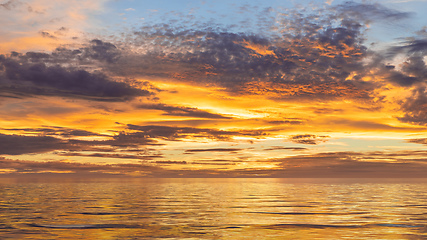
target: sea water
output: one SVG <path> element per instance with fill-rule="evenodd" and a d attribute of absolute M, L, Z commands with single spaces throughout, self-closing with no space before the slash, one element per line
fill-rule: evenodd
<path fill-rule="evenodd" d="M 0 239 L 427 239 L 427 179 L 276 179 L 272 178 L 230 179 L 211 178 L 207 179 L 158 179 L 61 179 L 51 180 L 29 179 L 10 179 L 2 178 L 0 182 Z"/>

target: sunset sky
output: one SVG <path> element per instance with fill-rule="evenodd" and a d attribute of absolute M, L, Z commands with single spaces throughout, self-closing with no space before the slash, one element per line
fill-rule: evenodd
<path fill-rule="evenodd" d="M 0 176 L 56 175 L 71 176 L 218 177 L 427 177 L 427 0 L 339 1 L 313 1 L 173 0 L 90 0 L 0 0 Z"/>

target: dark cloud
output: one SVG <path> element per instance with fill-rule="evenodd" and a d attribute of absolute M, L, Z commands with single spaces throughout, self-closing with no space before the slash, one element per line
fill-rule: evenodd
<path fill-rule="evenodd" d="M 149 172 L 162 170 L 158 167 L 149 165 L 139 164 L 106 164 L 106 165 L 86 163 L 82 163 L 59 161 L 52 161 L 40 162 L 34 161 L 12 160 L 0 157 L 0 169 L 10 169 L 15 171 L 18 173 L 35 173 L 46 172 L 65 171 L 75 173 L 85 173 L 94 172 L 123 174 L 147 171 Z"/>
<path fill-rule="evenodd" d="M 72 129 L 61 127 L 47 127 L 43 128 L 8 128 L 2 129 L 8 131 L 19 132 L 23 134 L 33 134 L 47 136 L 61 136 L 72 137 L 93 136 L 102 136 L 102 134 L 100 134 L 84 130 L 78 129 Z"/>
<path fill-rule="evenodd" d="M 120 56 L 120 52 L 114 44 L 97 39 L 95 39 L 90 42 L 91 46 L 81 49 L 82 53 L 81 58 L 88 58 L 103 61 L 110 63 L 116 62 L 119 58 Z"/>
<path fill-rule="evenodd" d="M 40 31 L 39 34 L 40 32 L 41 36 L 47 38 L 56 39 L 58 38 L 54 35 L 46 31 Z"/>
<path fill-rule="evenodd" d="M 411 17 L 414 13 L 404 12 L 388 8 L 378 3 L 371 4 L 369 3 L 361 3 L 349 1 L 334 7 L 338 11 L 341 16 L 344 16 L 358 19 L 361 21 L 365 21 L 369 22 L 378 20 L 379 21 L 393 21 L 405 19 Z"/>
<path fill-rule="evenodd" d="M 398 46 L 390 47 L 384 55 L 379 54 L 379 61 L 384 62 L 381 70 L 379 74 L 381 75 L 385 75 L 387 80 L 396 85 L 404 87 L 411 87 L 415 85 L 419 85 L 423 83 L 427 83 L 427 67 L 424 58 L 427 54 L 427 39 L 412 39 L 403 42 Z M 385 62 L 389 61 L 397 56 L 398 56 L 406 58 L 403 62 L 397 66 L 385 64 Z"/>
<path fill-rule="evenodd" d="M 160 104 L 142 104 L 137 106 L 137 108 L 143 109 L 147 109 L 160 110 L 165 112 L 164 115 L 175 116 L 181 116 L 199 118 L 220 119 L 231 119 L 231 117 L 228 117 L 218 114 L 211 113 L 206 111 L 200 110 L 196 108 L 186 107 L 174 106 L 158 103 Z"/>
<path fill-rule="evenodd" d="M 260 94 L 279 99 L 302 98 L 324 100 L 338 98 L 371 99 L 376 84 L 372 82 L 362 81 L 363 77 L 370 74 L 370 66 L 362 61 L 371 54 L 364 44 L 366 28 L 364 24 L 366 16 L 356 16 L 351 12 L 363 9 L 368 13 L 376 13 L 380 19 L 396 20 L 406 17 L 407 13 L 395 11 L 379 5 L 347 3 L 330 9 L 308 14 L 303 11 L 278 12 L 274 10 L 268 11 L 269 16 L 259 19 L 264 31 L 247 33 L 227 31 L 214 24 L 196 24 L 187 26 L 178 24 L 161 24 L 145 27 L 135 33 L 133 43 L 136 47 L 148 49 L 144 52 L 128 52 L 109 70 L 122 75 L 169 78 L 194 84 L 219 86 L 234 94 Z M 272 16 L 273 11 L 276 15 Z"/>
<path fill-rule="evenodd" d="M 421 86 L 412 91 L 412 96 L 406 99 L 401 106 L 405 113 L 404 117 L 397 118 L 401 121 L 419 125 L 427 125 L 427 90 L 425 86 Z"/>
<path fill-rule="evenodd" d="M 185 161 L 171 161 L 167 160 L 169 161 L 155 161 L 156 164 L 165 165 L 169 165 L 180 164 L 178 165 L 183 164 L 187 164 L 187 162 Z"/>
<path fill-rule="evenodd" d="M 188 153 L 205 152 L 224 152 L 235 153 L 239 151 L 241 151 L 244 149 L 236 148 L 210 148 L 208 149 L 189 149 L 184 152 Z"/>
<path fill-rule="evenodd" d="M 219 33 L 211 32 L 183 33 L 177 33 L 175 37 L 194 38 L 193 42 L 194 46 L 184 46 L 195 48 L 191 52 L 171 54 L 156 57 L 161 62 L 157 63 L 166 70 L 162 72 L 180 81 L 190 81 L 194 83 L 204 82 L 217 84 L 235 93 L 244 93 L 261 94 L 276 93 L 276 97 L 293 95 L 304 96 L 314 96 L 321 95 L 339 97 L 344 93 L 330 91 L 330 87 L 342 90 L 358 88 L 357 84 L 344 81 L 349 75 L 353 68 L 361 67 L 359 61 L 365 50 L 358 45 L 357 40 L 344 46 L 334 46 L 331 51 L 327 46 L 331 44 L 339 45 L 343 44 L 339 39 L 353 38 L 350 31 L 339 36 L 340 29 L 330 29 L 331 38 L 339 38 L 326 43 L 328 37 L 319 36 L 314 40 L 304 39 L 274 40 L 253 35 L 238 34 L 223 32 Z M 343 56 L 340 48 L 349 50 L 345 54 L 355 56 L 350 58 Z M 305 85 L 308 91 L 293 91 L 301 85 Z M 265 52 L 271 54 L 263 54 L 259 52 Z M 319 84 L 320 82 L 324 87 L 323 89 Z M 315 88 L 309 89 L 316 84 Z"/>
<path fill-rule="evenodd" d="M 267 134 L 261 131 L 253 131 L 249 130 L 237 131 L 226 131 L 215 129 L 187 127 L 175 127 L 151 125 L 141 126 L 128 124 L 128 132 L 120 132 L 113 136 L 98 134 L 83 130 L 58 127 L 34 128 L 18 128 L 2 129 L 4 130 L 22 134 L 23 135 L 10 135 L 0 134 L 0 154 L 15 155 L 52 152 L 65 156 L 109 157 L 112 158 L 126 158 L 143 159 L 145 160 L 162 157 L 159 153 L 154 154 L 141 149 L 141 146 L 151 146 L 162 145 L 157 140 L 179 141 L 186 139 L 213 139 L 223 141 L 232 141 L 233 136 L 249 136 L 257 138 L 264 138 Z M 207 151 L 226 151 L 233 152 L 241 150 L 239 149 L 220 149 L 189 150 L 188 152 Z M 81 137 L 87 137 L 89 136 L 103 136 L 106 140 L 81 140 Z M 98 152 L 93 154 L 81 153 L 89 151 Z M 125 154 L 116 152 L 120 150 L 128 153 Z"/>
<path fill-rule="evenodd" d="M 369 121 L 360 121 L 347 119 L 343 119 L 336 117 L 337 118 L 330 119 L 328 122 L 329 124 L 337 126 L 341 126 L 346 129 L 360 129 L 367 130 L 367 129 L 375 131 L 404 131 L 425 130 L 425 128 L 415 127 L 401 127 L 385 124 Z"/>
<path fill-rule="evenodd" d="M 91 72 L 81 69 L 69 67 L 63 67 L 57 64 L 51 65 L 44 62 L 51 61 L 52 55 L 41 53 L 30 52 L 25 55 L 14 56 L 14 54 L 8 56 L 0 55 L 0 91 L 20 95 L 31 95 L 62 96 L 103 101 L 121 101 L 130 99 L 137 96 L 149 96 L 151 92 L 133 87 L 125 83 L 114 81 L 105 75 L 99 72 Z"/>
<path fill-rule="evenodd" d="M 339 114 L 343 112 L 343 110 L 341 109 L 325 108 L 315 108 L 313 111 L 314 113 L 323 115 L 330 114 Z"/>
<path fill-rule="evenodd" d="M 64 46 L 56 48 L 52 53 L 52 58 L 57 62 L 61 62 L 65 63 L 74 62 L 78 64 L 92 64 L 97 63 L 104 67 L 102 64 L 111 64 L 117 62 L 120 58 L 122 50 L 112 43 L 103 41 L 98 39 L 94 39 L 80 47 L 76 47 Z M 66 30 L 61 28 L 59 31 L 59 33 Z"/>
<path fill-rule="evenodd" d="M 365 163 L 368 165 L 376 166 L 376 164 L 383 165 L 387 165 L 392 166 L 395 162 L 400 164 L 413 162 L 418 163 L 426 162 L 426 151 L 411 151 L 408 150 L 404 151 L 399 151 L 385 152 L 381 151 L 363 152 L 332 152 L 304 155 L 292 156 L 274 160 L 275 161 L 279 162 L 280 167 L 286 168 L 301 167 L 305 167 L 314 168 L 324 166 L 332 167 L 336 165 L 349 164 L 361 169 L 366 168 L 365 171 L 371 171 L 373 170 L 363 164 Z"/>
<path fill-rule="evenodd" d="M 427 138 L 419 138 L 417 139 L 408 139 L 407 141 L 411 143 L 414 143 L 427 145 Z"/>
<path fill-rule="evenodd" d="M 74 139 L 75 137 L 96 136 L 108 136 L 97 134 L 95 135 L 90 132 L 82 130 L 75 130 L 63 128 L 37 128 L 35 129 L 7 129 L 15 132 L 18 131 L 26 135 L 10 135 L 0 134 L 0 155 L 4 154 L 9 155 L 15 155 L 41 153 L 60 151 L 59 154 L 69 154 L 76 156 L 82 151 L 94 151 L 98 152 L 92 157 L 102 157 L 105 152 L 109 153 L 121 149 L 132 150 L 132 148 L 139 148 L 135 154 L 135 158 L 146 156 L 157 157 L 140 148 L 140 146 L 151 145 L 158 145 L 156 140 L 149 137 L 141 133 L 120 133 L 106 140 L 95 140 L 91 141 Z M 114 153 L 109 157 L 121 158 L 127 158 L 126 156 Z"/>
<path fill-rule="evenodd" d="M 266 121 L 266 123 L 278 125 L 285 124 L 295 125 L 299 125 L 303 123 L 303 120 L 301 119 L 295 119 L 293 120 L 280 120 Z"/>
<path fill-rule="evenodd" d="M 113 140 L 95 141 L 73 140 L 72 137 L 81 136 L 94 136 L 87 132 L 81 132 L 70 130 L 62 132 L 55 129 L 56 133 L 46 129 L 45 130 L 37 129 L 37 132 L 28 129 L 27 135 L 10 135 L 0 134 L 0 155 L 14 155 L 29 154 L 44 153 L 58 151 L 88 151 L 109 152 L 114 151 L 115 147 L 120 146 L 123 141 L 114 139 Z M 151 141 L 147 139 L 144 143 L 148 145 Z M 133 146 L 129 144 L 124 147 L 130 147 Z M 133 145 L 137 146 L 137 141 Z M 43 136 L 42 133 L 46 133 Z M 34 134 L 38 134 L 35 137 Z M 116 136 L 117 138 L 120 134 Z"/>
<path fill-rule="evenodd" d="M 58 149 L 62 149 L 66 146 L 66 142 L 56 138 L 48 136 L 30 136 L 12 135 L 8 135 L 0 134 L 0 154 L 17 155 L 29 153 L 43 153 L 52 151 Z"/>
<path fill-rule="evenodd" d="M 284 158 L 258 160 L 258 162 L 266 162 L 276 164 L 276 167 L 266 169 L 253 167 L 251 168 L 239 168 L 232 170 L 227 168 L 203 169 L 199 170 L 195 169 L 170 170 L 159 167 L 163 165 L 183 165 L 187 164 L 220 166 L 237 165 L 246 161 L 238 160 L 203 160 L 195 162 L 177 161 L 156 161 L 144 164 L 102 164 L 80 163 L 64 161 L 49 161 L 45 162 L 33 161 L 12 160 L 0 157 L 0 169 L 8 169 L 16 172 L 16 174 L 23 173 L 63 172 L 80 173 L 129 174 L 133 175 L 139 173 L 144 176 L 149 177 L 311 177 L 389 177 L 424 177 L 427 166 L 426 151 L 405 151 L 383 152 L 376 151 L 374 152 L 332 152 L 291 156 Z"/>
<path fill-rule="evenodd" d="M 229 131 L 220 130 L 216 129 L 203 128 L 183 127 L 175 127 L 165 126 L 151 125 L 143 126 L 128 124 L 128 129 L 139 131 L 135 133 L 129 133 L 130 137 L 131 136 L 139 135 L 148 138 L 158 138 L 171 141 L 188 138 L 207 138 L 225 141 L 231 140 L 233 136 L 249 136 L 261 138 L 267 135 L 265 132 L 256 130 Z"/>
<path fill-rule="evenodd" d="M 413 40 L 409 40 L 402 42 L 403 43 L 399 46 L 395 46 L 390 48 L 388 54 L 390 54 L 395 55 L 399 53 L 403 53 L 411 55 L 427 55 L 427 39 L 411 39 Z"/>
<path fill-rule="evenodd" d="M 156 140 L 152 139 L 152 137 L 144 134 L 143 132 L 132 133 L 128 133 L 122 132 L 117 135 L 113 136 L 113 140 L 99 141 L 98 144 L 104 145 L 108 145 L 116 147 L 121 147 L 125 148 L 132 147 L 137 147 L 141 145 L 159 145 Z"/>
<path fill-rule="evenodd" d="M 389 71 L 388 80 L 393 83 L 405 87 L 410 87 L 416 84 L 423 83 L 427 83 L 427 68 L 423 59 L 423 57 L 420 56 L 416 57 L 409 57 L 403 64 L 401 70 L 393 70 Z"/>
<path fill-rule="evenodd" d="M 63 156 L 70 156 L 89 157 L 109 158 L 129 159 L 149 160 L 160 158 L 163 158 L 163 155 L 158 154 L 156 155 L 143 155 L 139 153 L 137 154 L 130 154 L 106 153 L 100 153 L 86 154 L 73 152 L 70 152 L 66 153 L 57 153 L 58 155 Z"/>
<path fill-rule="evenodd" d="M 220 166 L 235 165 L 237 164 L 230 161 L 224 160 L 225 161 L 206 160 L 202 160 L 204 161 L 193 162 L 190 164 L 197 165 L 205 165 Z M 225 168 L 224 169 L 225 171 Z"/>
<path fill-rule="evenodd" d="M 321 136 L 308 134 L 304 134 L 302 135 L 294 135 L 289 137 L 288 139 L 293 142 L 301 144 L 316 145 L 320 143 L 325 142 L 328 140 L 329 136 Z"/>
<path fill-rule="evenodd" d="M 269 151 L 280 150 L 284 150 L 301 151 L 306 150 L 309 148 L 297 147 L 288 147 L 276 146 L 272 146 L 272 147 L 264 149 L 264 151 Z"/>
<path fill-rule="evenodd" d="M 3 9 L 10 10 L 15 7 L 18 1 L 14 0 L 10 0 L 8 1 L 4 2 L 6 3 L 1 3 L 0 5 L 0 9 Z"/>
<path fill-rule="evenodd" d="M 240 174 L 262 174 L 273 177 L 423 177 L 427 168 L 425 155 L 426 151 L 397 151 L 388 153 L 380 152 L 333 152 L 293 156 L 279 159 L 267 160 L 268 161 L 276 161 L 278 164 L 277 168 L 270 170 L 255 170 L 246 172 L 242 170 Z"/>
<path fill-rule="evenodd" d="M 196 23 L 177 20 L 170 23 L 145 26 L 127 37 L 128 43 L 115 44 L 97 39 L 79 48 L 62 47 L 57 49 L 49 56 L 35 55 L 26 57 L 26 61 L 32 62 L 32 66 L 21 66 L 19 70 L 23 72 L 36 68 L 46 67 L 43 79 L 52 71 L 57 73 L 59 69 L 51 64 L 72 64 L 102 68 L 104 73 L 116 74 L 127 77 L 166 78 L 207 86 L 218 86 L 233 94 L 247 94 L 264 95 L 276 99 L 316 99 L 321 101 L 339 98 L 346 98 L 366 100 L 372 98 L 378 83 L 362 81 L 363 77 L 370 74 L 370 67 L 362 61 L 371 54 L 364 45 L 365 21 L 381 20 L 394 21 L 409 17 L 408 13 L 396 11 L 379 4 L 364 4 L 348 2 L 334 7 L 307 12 L 294 10 L 281 11 L 271 9 L 257 10 L 257 21 L 258 31 L 247 32 L 239 31 L 233 32 L 231 28 L 222 27 L 214 23 Z M 48 85 L 63 94 L 65 88 L 69 89 L 78 88 L 71 95 L 78 91 L 84 96 L 119 98 L 148 95 L 146 91 L 136 89 L 125 84 L 120 86 L 104 75 L 85 70 L 67 69 L 58 74 L 65 79 L 74 79 L 75 75 L 82 74 L 95 89 L 88 92 L 71 84 L 66 80 L 59 85 Z M 195 109 L 156 105 L 150 107 L 165 111 L 167 115 L 209 118 L 221 117 Z M 32 86 L 7 86 L 4 90 L 15 93 L 35 94 L 34 91 L 45 95 L 52 94 L 53 90 L 40 87 L 41 80 L 25 79 Z M 405 81 L 413 84 L 419 80 L 408 77 Z M 116 96 L 108 91 L 109 87 L 117 89 Z M 402 78 L 396 73 L 392 72 L 391 79 Z M 98 89 L 101 81 L 107 89 Z M 247 6 L 240 11 L 249 11 Z"/>
<path fill-rule="evenodd" d="M 407 59 L 397 68 L 388 68 L 386 72 L 389 81 L 399 86 L 407 88 L 412 88 L 412 94 L 401 102 L 401 108 L 404 112 L 404 116 L 398 118 L 400 121 L 418 125 L 427 125 L 427 93 L 426 89 L 427 83 L 427 66 L 424 58 L 427 56 L 427 39 L 413 39 L 402 43 L 400 46 L 391 47 L 388 51 L 388 58 L 396 57 L 399 54 Z"/>

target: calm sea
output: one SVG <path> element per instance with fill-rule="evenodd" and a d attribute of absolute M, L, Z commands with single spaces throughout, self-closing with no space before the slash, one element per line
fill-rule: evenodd
<path fill-rule="evenodd" d="M 427 179 L 249 179 L 118 179 L 64 180 L 46 181 L 11 179 L 0 179 L 0 239 L 427 239 Z"/>

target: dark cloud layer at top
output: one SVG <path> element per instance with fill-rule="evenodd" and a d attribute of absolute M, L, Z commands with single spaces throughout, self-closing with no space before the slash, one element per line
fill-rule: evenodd
<path fill-rule="evenodd" d="M 177 48 L 176 52 L 152 52 L 146 55 L 154 60 L 148 64 L 153 66 L 141 66 L 148 71 L 137 73 L 145 75 L 154 75 L 171 77 L 177 80 L 195 83 L 213 84 L 221 86 L 234 93 L 243 93 L 260 94 L 279 93 L 274 97 L 285 98 L 291 95 L 317 97 L 340 97 L 351 94 L 364 98 L 368 97 L 367 93 L 363 92 L 368 86 L 355 81 L 345 81 L 351 72 L 362 68 L 361 57 L 366 54 L 366 48 L 361 45 L 361 25 L 354 23 L 343 23 L 345 27 L 333 27 L 326 29 L 319 29 L 315 32 L 306 34 L 314 36 L 294 36 L 289 39 L 273 39 L 255 35 L 239 34 L 227 32 L 212 32 L 208 30 L 175 32 L 171 30 L 164 30 L 167 34 L 163 33 L 157 37 L 172 45 L 172 49 Z M 292 91 L 302 86 L 309 88 L 316 84 L 324 88 L 317 87 L 306 92 L 302 91 Z M 153 37 L 144 33 L 138 33 L 142 39 Z M 340 91 L 329 91 L 329 88 L 336 88 Z M 130 68 L 128 72 L 134 72 Z M 183 43 L 184 39 L 189 41 Z M 167 45 L 166 49 L 171 46 Z"/>
<path fill-rule="evenodd" d="M 369 67 L 362 60 L 371 54 L 364 45 L 366 25 L 369 21 L 385 20 L 389 21 L 407 18 L 411 14 L 390 9 L 380 4 L 363 4 L 348 2 L 337 6 L 308 13 L 303 11 L 290 10 L 283 12 L 270 9 L 265 17 L 258 20 L 263 27 L 262 32 L 237 32 L 229 31 L 214 24 L 193 24 L 186 27 L 181 24 L 161 24 L 145 27 L 134 33 L 133 45 L 147 50 L 144 52 L 123 54 L 117 66 L 112 66 L 112 71 L 125 75 L 153 77 L 166 77 L 195 84 L 220 86 L 235 94 L 258 94 L 269 95 L 273 98 L 296 98 L 322 99 L 341 98 L 370 99 L 376 85 L 362 80 L 364 76 L 369 75 Z"/>

